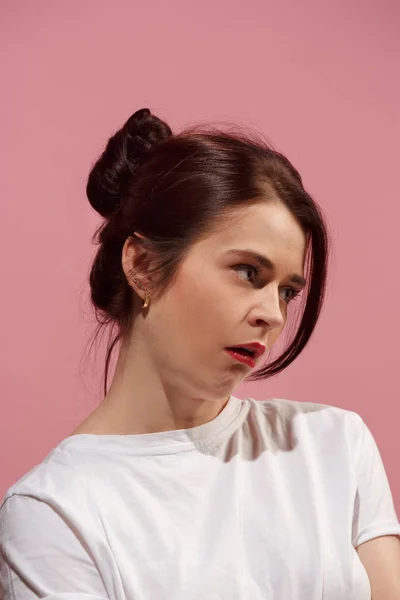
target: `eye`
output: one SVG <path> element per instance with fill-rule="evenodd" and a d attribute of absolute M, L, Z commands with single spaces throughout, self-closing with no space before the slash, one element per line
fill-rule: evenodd
<path fill-rule="evenodd" d="M 295 288 L 291 287 L 286 287 L 281 289 L 288 292 L 292 295 L 289 296 L 289 298 L 283 298 L 284 301 L 288 304 L 292 301 L 299 295 L 301 290 L 296 290 Z"/>
<path fill-rule="evenodd" d="M 242 265 L 237 265 L 233 267 L 236 272 L 240 271 L 249 273 L 250 272 L 254 274 L 256 276 L 258 275 L 261 269 L 253 265 L 241 264 Z M 245 279 L 245 281 L 250 281 L 249 279 Z"/>
<path fill-rule="evenodd" d="M 249 274 L 253 274 L 254 278 L 257 278 L 257 275 L 260 273 L 261 269 L 252 265 L 235 265 L 233 268 L 237 273 L 241 271 Z M 286 291 L 286 298 L 284 297 L 281 299 L 287 304 L 296 298 L 300 294 L 301 290 L 296 290 L 296 288 L 289 286 L 287 286 L 281 289 L 285 293 Z M 239 277 L 243 281 L 252 281 L 248 278 Z"/>
<path fill-rule="evenodd" d="M 241 265 L 236 265 L 232 268 L 237 272 L 241 272 L 239 271 L 245 272 L 253 274 L 256 279 L 257 275 L 261 272 L 261 268 L 251 265 L 245 264 L 239 264 Z M 290 286 L 287 286 L 281 289 L 288 294 L 288 297 L 282 298 L 287 305 L 296 298 L 300 294 L 301 290 L 298 290 Z M 250 282 L 250 278 L 245 278 L 239 277 L 244 281 Z"/>

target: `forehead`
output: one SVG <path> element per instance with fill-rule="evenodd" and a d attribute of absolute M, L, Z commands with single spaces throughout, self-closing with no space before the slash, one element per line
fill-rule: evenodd
<path fill-rule="evenodd" d="M 303 272 L 306 249 L 306 237 L 299 223 L 286 206 L 279 202 L 261 202 L 242 209 L 231 211 L 210 236 L 201 242 L 204 251 L 221 254 L 233 249 L 250 249 L 266 256 L 279 267 L 287 267 L 291 270 L 299 273 Z"/>

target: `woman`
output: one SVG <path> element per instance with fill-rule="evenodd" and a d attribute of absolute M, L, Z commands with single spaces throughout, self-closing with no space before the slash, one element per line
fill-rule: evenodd
<path fill-rule="evenodd" d="M 260 380 L 282 371 L 298 356 L 312 335 L 322 304 L 326 282 L 327 238 L 323 217 L 290 162 L 262 141 L 220 132 L 187 131 L 178 135 L 146 109 L 137 111 L 109 141 L 90 174 L 86 191 L 91 204 L 106 219 L 98 232 L 99 249 L 90 274 L 91 295 L 100 324 L 117 327 L 107 355 L 104 402 L 38 466 L 8 490 L 1 509 L 2 588 L 5 599 L 115 600 L 242 599 L 251 600 L 370 600 L 400 599 L 400 529 L 384 467 L 372 435 L 358 414 L 331 406 L 278 399 L 259 401 L 234 397 L 231 392 L 243 379 Z M 272 361 L 270 351 L 285 327 L 296 322 L 296 315 L 302 318 L 283 352 Z M 111 386 L 106 386 L 110 353 L 117 342 L 120 349 Z M 303 311 L 294 311 L 295 297 L 303 298 Z"/>

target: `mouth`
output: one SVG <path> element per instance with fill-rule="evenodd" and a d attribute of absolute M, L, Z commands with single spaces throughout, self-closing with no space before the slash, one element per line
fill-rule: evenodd
<path fill-rule="evenodd" d="M 264 353 L 266 349 L 264 345 L 257 342 L 258 343 L 252 343 L 230 347 L 225 348 L 225 351 L 233 358 L 238 361 L 243 363 L 252 368 L 254 367 L 258 358 Z"/>
<path fill-rule="evenodd" d="M 241 349 L 236 349 L 226 348 L 225 350 L 229 356 L 235 360 L 252 368 L 255 366 L 256 362 L 255 360 L 250 354 L 246 353 Z"/>
<path fill-rule="evenodd" d="M 266 349 L 265 345 L 257 342 L 251 342 L 253 343 L 248 343 L 237 345 L 233 347 L 227 347 L 227 349 L 237 352 L 245 356 L 249 356 L 256 360 L 262 356 Z"/>

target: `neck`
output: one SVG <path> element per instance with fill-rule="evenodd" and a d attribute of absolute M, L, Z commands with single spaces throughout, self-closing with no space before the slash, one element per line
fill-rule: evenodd
<path fill-rule="evenodd" d="M 135 338 L 134 344 L 130 341 L 120 349 L 111 385 L 107 394 L 100 406 L 72 433 L 91 433 L 107 435 L 120 434 L 125 435 L 151 433 L 196 427 L 212 420 L 220 413 L 229 400 L 229 396 L 221 399 L 205 399 L 182 389 L 182 378 L 165 377 L 156 367 L 146 346 Z"/>

